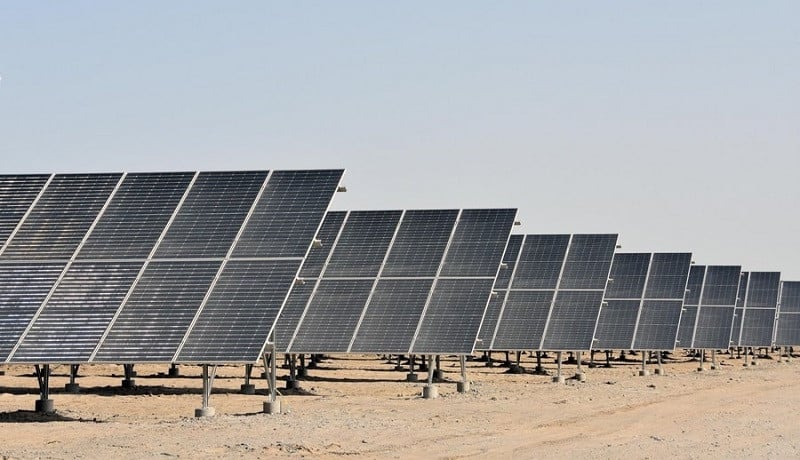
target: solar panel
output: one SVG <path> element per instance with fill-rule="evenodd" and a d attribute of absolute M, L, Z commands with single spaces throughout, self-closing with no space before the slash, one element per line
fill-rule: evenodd
<path fill-rule="evenodd" d="M 610 280 L 606 289 L 604 298 L 606 303 L 601 310 L 597 325 L 594 347 L 598 349 L 631 349 L 639 313 L 650 268 L 651 253 L 617 253 L 614 257 L 611 269 Z"/>
<path fill-rule="evenodd" d="M 682 316 L 679 337 L 679 344 L 680 348 L 705 349 L 727 349 L 730 345 L 730 340 L 738 294 L 741 274 L 741 266 L 693 266 L 690 275 L 685 302 L 685 311 Z"/>
<path fill-rule="evenodd" d="M 740 284 L 739 296 L 742 308 L 737 308 L 737 316 L 732 333 L 731 341 L 734 346 L 747 347 L 766 347 L 772 345 L 780 286 L 780 272 L 747 272 L 742 277 L 746 284 L 743 291 Z"/>
<path fill-rule="evenodd" d="M 84 174 L 44 176 L 0 176 L 0 203 L 9 208 L 0 215 L 0 230 L 9 235 L 0 252 L 0 357 L 4 362 L 71 363 L 94 362 L 255 362 L 261 354 L 308 249 L 341 178 L 342 170 L 312 171 L 261 171 L 182 173 Z"/>
<path fill-rule="evenodd" d="M 795 346 L 800 345 L 800 282 L 792 281 L 781 281 L 780 298 L 774 344 L 777 346 Z"/>
<path fill-rule="evenodd" d="M 406 211 L 352 211 L 345 213 L 329 213 L 318 235 L 322 247 L 313 247 L 301 271 L 307 286 L 313 283 L 314 289 L 293 290 L 276 326 L 277 349 L 291 353 L 322 353 L 345 352 L 416 354 L 467 354 L 472 352 L 516 211 L 511 210 L 410 210 Z"/>
<path fill-rule="evenodd" d="M 616 245 L 617 235 L 525 235 L 518 250 L 513 245 L 508 246 L 518 253 L 518 258 L 500 272 L 512 272 L 499 274 L 495 289 L 501 295 L 506 294 L 491 341 L 484 340 L 480 349 L 495 350 L 589 350 L 591 346 Z"/>

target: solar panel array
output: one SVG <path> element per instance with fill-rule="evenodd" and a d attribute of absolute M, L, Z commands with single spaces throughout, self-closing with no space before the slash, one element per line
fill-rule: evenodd
<path fill-rule="evenodd" d="M 778 315 L 774 341 L 775 346 L 795 346 L 800 345 L 800 282 L 794 281 L 782 281 L 780 291 L 780 301 L 778 309 Z"/>
<path fill-rule="evenodd" d="M 605 303 L 601 310 L 596 333 L 594 347 L 598 349 L 665 350 L 674 349 L 683 305 L 683 301 L 691 262 L 691 253 L 619 253 L 614 256 L 609 283 L 605 295 Z"/>
<path fill-rule="evenodd" d="M 504 267 L 498 275 L 495 286 L 498 296 L 491 302 L 480 336 L 481 342 L 477 348 L 483 350 L 591 350 L 596 325 L 602 302 L 617 241 L 617 234 L 563 234 L 559 235 L 535 235 L 513 236 L 504 257 Z"/>
<path fill-rule="evenodd" d="M 318 234 L 322 247 L 312 249 L 300 272 L 305 284 L 293 290 L 277 324 L 275 341 L 278 350 L 293 353 L 325 353 L 468 354 L 472 351 L 516 213 L 514 209 L 484 209 L 480 210 L 429 210 L 329 212 Z"/>
<path fill-rule="evenodd" d="M 684 310 L 679 327 L 678 346 L 685 349 L 725 349 L 729 347 L 734 318 L 735 310 L 737 304 L 741 272 L 741 266 L 703 266 L 697 265 L 691 267 L 684 304 Z"/>
<path fill-rule="evenodd" d="M 743 272 L 740 284 L 739 297 L 731 340 L 732 346 L 749 347 L 767 347 L 772 345 L 776 321 L 780 287 L 780 272 Z"/>
<path fill-rule="evenodd" d="M 0 176 L 0 362 L 14 363 L 161 362 L 256 362 L 342 176 L 342 170 L 273 171 L 77 174 Z"/>

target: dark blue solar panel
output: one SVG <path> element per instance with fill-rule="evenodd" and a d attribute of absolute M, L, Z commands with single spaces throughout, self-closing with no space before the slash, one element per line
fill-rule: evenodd
<path fill-rule="evenodd" d="M 700 299 L 702 291 L 706 268 L 705 266 L 696 266 L 691 266 L 684 299 L 684 304 L 696 306 L 700 304 Z"/>
<path fill-rule="evenodd" d="M 682 313 L 679 325 L 677 343 L 677 347 L 687 349 L 692 348 L 692 343 L 697 316 L 698 309 L 697 305 L 693 306 L 684 305 L 684 310 Z"/>
<path fill-rule="evenodd" d="M 691 264 L 691 253 L 653 253 L 652 260 L 645 295 L 649 299 L 683 299 L 685 295 L 685 291 L 687 283 L 687 279 Z"/>
<path fill-rule="evenodd" d="M 49 176 L 45 175 L 0 175 L 0 247 L 4 245 L 48 180 Z"/>
<path fill-rule="evenodd" d="M 280 352 L 286 352 L 293 336 L 296 328 L 316 286 L 316 281 L 307 280 L 305 284 L 293 286 L 286 302 L 276 322 L 274 332 L 274 341 L 276 349 Z"/>
<path fill-rule="evenodd" d="M 651 254 L 647 253 L 618 253 L 614 257 L 609 278 L 614 281 L 609 281 L 605 293 L 605 299 L 639 299 L 643 296 L 645 283 L 647 277 Z"/>
<path fill-rule="evenodd" d="M 603 299 L 603 291 L 558 291 L 544 338 L 542 349 L 547 350 L 591 350 L 595 328 Z"/>
<path fill-rule="evenodd" d="M 617 234 L 599 234 L 597 235 L 573 235 L 561 279 L 559 289 L 605 289 L 613 257 L 616 248 Z"/>
<path fill-rule="evenodd" d="M 325 277 L 335 277 L 339 276 L 354 277 L 373 277 L 377 276 L 395 232 L 402 213 L 401 211 L 354 211 L 349 213 L 324 274 Z"/>
<path fill-rule="evenodd" d="M 639 350 L 671 350 L 675 348 L 679 322 L 681 317 L 681 310 L 684 302 L 680 300 L 645 300 L 642 304 L 637 330 L 632 349 Z"/>
<path fill-rule="evenodd" d="M 506 247 L 516 214 L 516 209 L 473 209 L 462 211 L 444 261 L 440 275 L 445 277 L 450 276 L 464 277 L 469 276 L 483 276 L 495 278 Z"/>
<path fill-rule="evenodd" d="M 548 315 L 553 301 L 554 291 L 509 291 L 503 311 L 503 315 L 492 346 L 492 350 L 532 350 L 539 349 Z"/>
<path fill-rule="evenodd" d="M 734 306 L 736 305 L 741 269 L 739 266 L 708 266 L 703 289 L 702 305 Z"/>
<path fill-rule="evenodd" d="M 0 264 L 0 362 L 4 362 L 12 350 L 49 293 L 65 267 L 66 263 L 6 263 Z"/>
<path fill-rule="evenodd" d="M 304 257 L 309 247 L 309 241 L 313 238 L 343 175 L 343 170 L 312 170 L 310 171 L 274 171 L 270 177 L 262 194 L 245 227 L 233 253 L 233 257 Z"/>
<path fill-rule="evenodd" d="M 378 349 L 388 353 L 407 353 L 409 349 L 421 315 L 427 301 L 433 281 L 432 279 L 414 280 L 404 279 L 400 280 L 380 280 L 377 285 L 368 305 L 350 352 L 373 352 Z"/>
<path fill-rule="evenodd" d="M 781 290 L 779 314 L 776 327 L 775 342 L 775 346 L 795 346 L 800 345 L 800 282 L 785 281 L 781 283 Z"/>
<path fill-rule="evenodd" d="M 175 210 L 195 173 L 138 173 L 127 175 L 83 246 L 78 256 L 82 259 L 100 259 L 147 258 Z"/>
<path fill-rule="evenodd" d="M 780 313 L 800 313 L 800 282 L 794 281 L 785 281 L 781 283 Z"/>
<path fill-rule="evenodd" d="M 555 289 L 564 263 L 565 255 L 569 245 L 570 235 L 526 235 L 524 245 L 514 273 L 514 278 L 511 289 Z"/>
<path fill-rule="evenodd" d="M 106 362 L 171 362 L 186 332 L 201 304 L 219 268 L 221 261 L 171 261 L 169 262 L 151 262 L 146 269 L 97 352 L 95 361 Z"/>
<path fill-rule="evenodd" d="M 347 352 L 357 324 L 373 285 L 374 280 L 327 280 L 323 279 L 312 296 L 308 311 L 298 330 L 290 349 L 291 353 L 320 353 Z"/>
<path fill-rule="evenodd" d="M 67 174 L 54 177 L 2 254 L 2 259 L 28 260 L 37 259 L 70 259 L 107 201 L 119 181 L 121 174 Z"/>
<path fill-rule="evenodd" d="M 459 210 L 415 210 L 406 212 L 398 230 L 396 238 L 387 259 L 382 275 L 386 277 L 412 277 L 435 276 L 441 263 L 441 259 L 451 235 Z"/>
<path fill-rule="evenodd" d="M 440 279 L 435 286 L 426 312 L 411 352 L 415 354 L 471 354 L 492 289 L 494 278 L 478 279 Z M 496 258 L 498 264 L 502 254 L 502 247 Z"/>
<path fill-rule="evenodd" d="M 606 299 L 607 304 L 602 307 L 598 321 L 595 336 L 594 348 L 599 349 L 631 349 L 633 338 L 636 327 L 636 323 L 641 301 L 639 300 L 620 300 Z"/>
<path fill-rule="evenodd" d="M 224 257 L 228 252 L 246 217 L 267 175 L 266 171 L 252 171 L 248 172 L 201 172 L 197 177 L 155 254 L 156 258 Z"/>
<path fill-rule="evenodd" d="M 66 362 L 73 363 L 84 362 L 88 360 L 139 272 L 143 262 L 95 263 L 73 263 L 35 321 L 11 360 L 13 362 Z"/>
<path fill-rule="evenodd" d="M 735 324 L 732 338 L 735 345 L 755 347 L 771 346 L 774 333 L 775 320 L 780 286 L 780 272 L 750 272 L 745 294 L 740 291 L 739 297 L 745 297 L 744 306 L 739 323 L 741 329 L 737 329 Z"/>
<path fill-rule="evenodd" d="M 497 324 L 499 319 L 500 313 L 506 298 L 507 291 L 496 291 L 497 295 L 491 297 L 489 301 L 479 333 L 475 349 L 483 351 L 490 350 L 490 348 Z"/>

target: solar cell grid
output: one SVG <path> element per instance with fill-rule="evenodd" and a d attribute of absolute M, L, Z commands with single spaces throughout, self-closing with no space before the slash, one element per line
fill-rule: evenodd
<path fill-rule="evenodd" d="M 49 179 L 48 175 L 0 175 L 0 248 L 2 248 L 32 205 Z"/>

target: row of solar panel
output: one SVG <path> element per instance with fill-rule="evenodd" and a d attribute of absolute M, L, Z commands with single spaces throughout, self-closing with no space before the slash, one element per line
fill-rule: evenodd
<path fill-rule="evenodd" d="M 271 171 L 0 176 L 0 362 L 254 362 L 259 356 L 341 178 L 342 170 L 316 171 Z"/>

